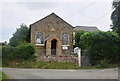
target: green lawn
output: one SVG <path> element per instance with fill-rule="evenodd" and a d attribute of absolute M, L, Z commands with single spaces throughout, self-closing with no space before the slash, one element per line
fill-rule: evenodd
<path fill-rule="evenodd" d="M 5 73 L 1 72 L 0 73 L 0 81 L 3 79 L 7 79 L 7 75 Z"/>
<path fill-rule="evenodd" d="M 96 69 L 111 68 L 117 68 L 118 66 L 118 64 L 108 64 L 105 66 L 98 65 L 96 66 L 87 66 L 83 67 L 85 66 L 80 67 L 79 68 L 77 63 L 65 62 L 47 62 L 33 61 L 29 60 L 25 61 L 17 61 L 19 60 L 15 61 L 16 60 L 12 61 L 8 60 L 4 60 L 2 66 L 4 67 L 19 68 L 31 68 L 46 69 Z"/>
<path fill-rule="evenodd" d="M 3 67 L 7 67 L 16 68 L 34 68 L 47 69 L 78 69 L 79 68 L 77 64 L 69 62 L 45 62 L 31 61 L 3 61 Z"/>
<path fill-rule="evenodd" d="M 2 80 L 2 72 L 0 72 L 0 81 Z"/>
<path fill-rule="evenodd" d="M 0 57 L 0 67 L 2 67 L 2 59 Z"/>

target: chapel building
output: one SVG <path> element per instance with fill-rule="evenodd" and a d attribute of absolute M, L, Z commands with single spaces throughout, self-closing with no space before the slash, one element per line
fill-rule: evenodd
<path fill-rule="evenodd" d="M 36 53 L 40 55 L 64 55 L 68 54 L 68 55 L 72 53 L 73 51 L 73 26 L 72 26 L 55 14 L 53 13 L 36 22 L 30 25 L 31 33 L 31 43 L 36 45 L 37 47 L 37 51 Z"/>

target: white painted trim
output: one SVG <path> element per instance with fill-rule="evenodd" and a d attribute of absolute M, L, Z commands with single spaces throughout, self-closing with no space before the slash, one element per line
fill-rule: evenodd
<path fill-rule="evenodd" d="M 69 45 L 61 45 L 64 46 L 71 46 Z"/>
<path fill-rule="evenodd" d="M 69 43 L 70 43 L 69 34 L 66 32 L 64 33 L 63 32 L 60 39 L 63 40 L 62 38 L 63 34 L 66 34 L 68 35 L 68 40 L 67 38 L 68 44 L 69 45 L 61 45 L 64 46 L 70 46 Z"/>
<path fill-rule="evenodd" d="M 44 42 L 45 41 L 44 32 L 36 32 L 36 34 L 35 34 L 35 42 L 38 43 L 36 42 L 37 38 L 36 38 L 37 33 L 43 33 L 43 42 L 46 43 Z M 44 44 L 38 44 L 38 45 L 43 46 Z M 37 44 L 36 45 L 37 45 Z"/>
<path fill-rule="evenodd" d="M 44 46 L 44 44 L 36 44 L 36 46 Z"/>

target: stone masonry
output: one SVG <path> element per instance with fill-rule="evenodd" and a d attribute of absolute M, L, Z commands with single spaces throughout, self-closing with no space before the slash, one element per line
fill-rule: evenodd
<path fill-rule="evenodd" d="M 38 61 L 42 61 L 46 62 L 50 61 L 55 62 L 69 62 L 78 63 L 78 57 L 76 56 L 40 56 L 42 57 L 38 57 L 37 60 Z"/>
<path fill-rule="evenodd" d="M 56 14 L 53 13 L 40 20 L 30 25 L 31 33 L 31 43 L 34 44 L 37 46 L 37 51 L 35 52 L 39 55 L 51 55 L 51 41 L 55 39 L 57 41 L 56 48 L 56 55 L 64 55 L 67 53 L 65 52 L 69 50 L 69 55 L 73 50 L 73 27 L 65 21 L 56 15 Z M 68 49 L 62 49 L 63 45 L 62 44 L 61 36 L 63 33 L 67 33 L 69 35 L 68 46 L 67 44 Z M 44 44 L 42 45 L 36 45 L 36 35 L 37 32 L 43 32 L 44 34 Z"/>

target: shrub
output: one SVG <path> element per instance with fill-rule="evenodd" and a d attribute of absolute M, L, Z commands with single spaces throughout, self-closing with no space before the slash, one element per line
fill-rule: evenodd
<path fill-rule="evenodd" d="M 27 59 L 34 57 L 34 53 L 35 49 L 33 45 L 29 44 L 25 44 L 21 45 L 17 47 L 16 48 L 15 55 L 16 53 L 15 58 L 20 59 L 24 59 L 22 60 Z M 14 53 L 13 52 L 13 54 L 14 54 Z"/>
<path fill-rule="evenodd" d="M 14 51 L 14 47 L 10 46 L 3 46 L 1 47 L 2 51 L 2 59 L 4 59 L 7 58 L 5 59 L 12 58 L 12 52 Z"/>
<path fill-rule="evenodd" d="M 109 62 L 104 59 L 105 60 L 101 60 L 99 65 L 98 63 L 96 67 L 97 68 L 108 68 L 108 64 Z"/>
<path fill-rule="evenodd" d="M 87 49 L 88 52 L 87 52 L 90 59 L 91 64 L 96 65 L 96 64 L 100 64 L 102 60 L 106 59 L 104 60 L 111 62 L 117 62 L 118 58 L 118 45 L 117 47 L 118 43 L 118 35 L 116 33 L 110 32 L 94 31 L 96 32 L 87 32 L 82 35 L 80 39 L 81 41 L 79 42 L 82 47 L 86 49 Z"/>
<path fill-rule="evenodd" d="M 81 49 L 80 43 L 79 45 L 81 35 L 82 35 L 86 32 L 82 30 L 78 30 L 80 31 L 75 32 L 75 46 L 80 47 Z"/>
<path fill-rule="evenodd" d="M 35 55 L 34 57 L 34 53 L 35 49 L 33 45 L 29 44 L 23 44 L 21 45 L 16 47 L 6 46 L 2 47 L 2 55 L 3 59 L 7 60 L 5 59 L 18 60 L 26 60 L 31 58 L 34 59 Z"/>

